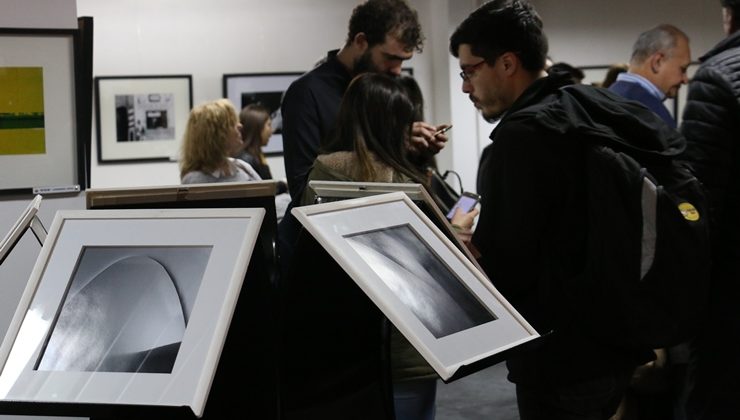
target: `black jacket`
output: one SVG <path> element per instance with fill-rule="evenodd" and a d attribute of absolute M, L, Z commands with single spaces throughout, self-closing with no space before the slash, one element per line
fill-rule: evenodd
<path fill-rule="evenodd" d="M 644 106 L 603 89 L 586 86 L 563 87 L 569 82 L 557 75 L 537 80 L 511 107 L 491 135 L 493 143 L 483 151 L 478 176 L 478 190 L 482 197 L 481 211 L 473 242 L 481 253 L 480 263 L 495 285 L 541 334 L 554 330 L 537 349 L 524 352 L 508 360 L 511 381 L 522 383 L 570 383 L 606 375 L 621 370 L 626 371 L 650 358 L 652 352 L 628 352 L 598 341 L 585 332 L 573 310 L 566 304 L 567 285 L 585 271 L 587 230 L 585 147 L 578 137 L 579 133 L 613 138 L 642 136 L 647 150 L 681 149 L 685 146 L 682 137 Z M 586 104 L 587 112 L 572 105 L 576 103 Z"/>
<path fill-rule="evenodd" d="M 740 269 L 740 30 L 721 42 L 712 50 L 700 59 L 702 63 L 689 85 L 688 97 L 683 116 L 681 130 L 687 140 L 685 158 L 692 166 L 697 177 L 704 183 L 710 194 L 712 241 L 715 260 L 730 262 Z"/>

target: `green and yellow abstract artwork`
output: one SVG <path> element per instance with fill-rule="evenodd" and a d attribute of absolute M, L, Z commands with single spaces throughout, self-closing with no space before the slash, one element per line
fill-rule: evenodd
<path fill-rule="evenodd" d="M 43 67 L 0 67 L 0 155 L 41 154 L 46 153 L 44 111 L 43 80 Z"/>

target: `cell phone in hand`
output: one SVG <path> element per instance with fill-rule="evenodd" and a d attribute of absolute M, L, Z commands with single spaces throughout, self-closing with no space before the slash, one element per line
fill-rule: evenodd
<path fill-rule="evenodd" d="M 450 220 L 452 219 L 455 213 L 457 208 L 461 208 L 464 213 L 470 212 L 477 204 L 480 200 L 480 195 L 470 192 L 463 192 L 458 200 L 455 204 L 450 210 L 446 216 Z"/>

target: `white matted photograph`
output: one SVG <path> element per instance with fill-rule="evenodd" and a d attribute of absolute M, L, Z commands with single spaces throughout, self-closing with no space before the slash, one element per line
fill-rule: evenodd
<path fill-rule="evenodd" d="M 196 416 L 202 416 L 230 323 L 264 215 L 264 209 L 173 209 L 169 210 L 108 210 L 62 211 L 57 213 L 20 303 L 0 348 L 0 400 L 40 403 L 111 404 L 153 406 L 189 407 Z"/>
<path fill-rule="evenodd" d="M 0 91 L 2 95 L 0 102 L 0 165 L 3 169 L 3 175 L 0 179 L 0 192 L 50 186 L 84 186 L 84 151 L 76 124 L 77 96 L 76 87 L 75 30 L 3 29 L 0 35 Z"/>
<path fill-rule="evenodd" d="M 100 76 L 95 78 L 95 98 L 97 123 L 98 159 L 100 163 L 109 162 L 160 160 L 177 160 L 180 146 L 192 105 L 192 77 L 188 75 L 165 75 L 161 76 Z"/>
<path fill-rule="evenodd" d="M 367 197 L 296 208 L 292 212 L 308 232 L 317 240 L 429 363 L 443 380 L 450 379 L 460 368 L 538 338 L 539 334 L 505 299 L 478 268 L 431 222 L 405 193 L 396 192 Z"/>

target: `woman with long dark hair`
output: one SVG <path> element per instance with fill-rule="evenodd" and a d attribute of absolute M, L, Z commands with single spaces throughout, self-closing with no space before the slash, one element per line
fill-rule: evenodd
<path fill-rule="evenodd" d="M 408 158 L 410 138 L 415 117 L 415 108 L 405 89 L 398 80 L 384 74 L 366 73 L 354 78 L 343 97 L 334 131 L 328 142 L 323 145 L 307 180 L 402 183 L 419 183 L 428 187 L 427 177 Z M 391 372 L 393 387 L 395 418 L 401 420 L 429 420 L 434 418 L 437 374 L 397 329 L 392 328 L 390 336 Z M 315 197 L 310 188 L 305 189 L 302 204 L 312 204 Z"/>
<path fill-rule="evenodd" d="M 239 120 L 241 124 L 241 133 L 243 144 L 241 151 L 236 157 L 250 164 L 258 172 L 262 179 L 273 179 L 262 148 L 268 144 L 269 140 L 273 133 L 271 116 L 268 108 L 260 104 L 251 104 L 244 107 L 239 114 Z"/>
<path fill-rule="evenodd" d="M 334 131 L 328 142 L 322 148 L 309 175 L 309 180 L 353 181 L 358 182 L 419 183 L 427 186 L 427 179 L 407 158 L 408 143 L 414 120 L 414 106 L 406 94 L 404 88 L 393 78 L 384 74 L 364 73 L 353 79 L 343 97 Z M 308 189 L 304 192 L 302 204 L 313 204 L 314 197 L 313 192 Z"/>

